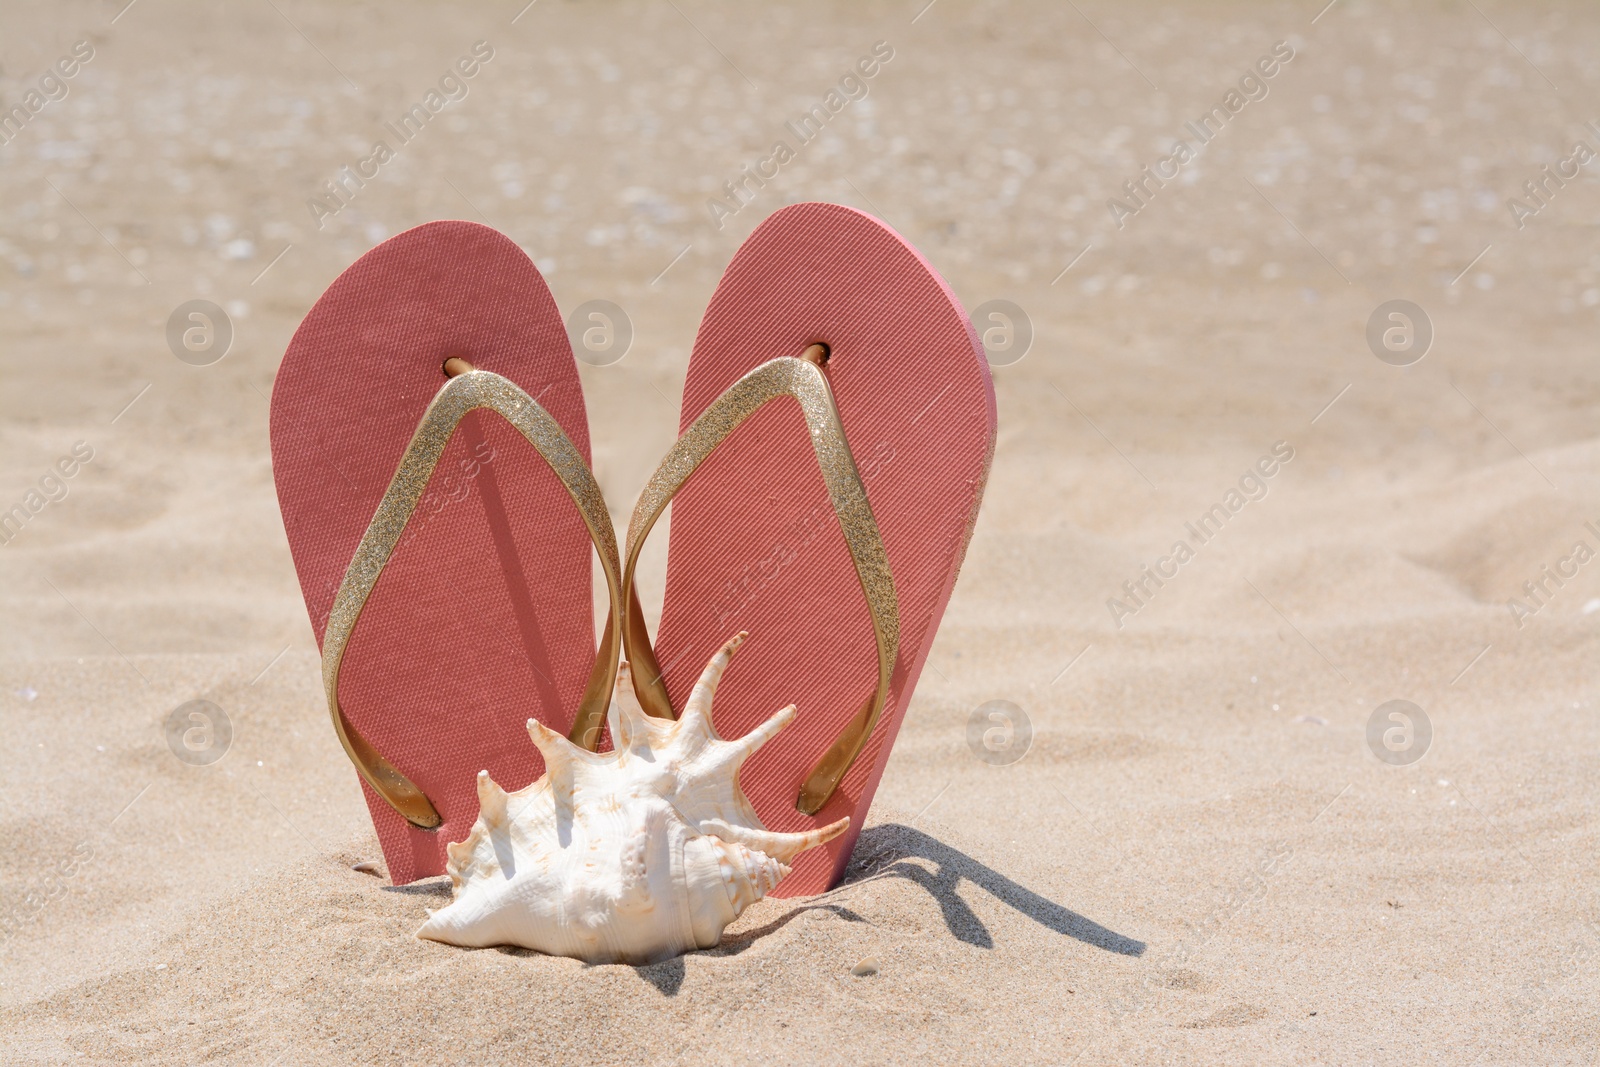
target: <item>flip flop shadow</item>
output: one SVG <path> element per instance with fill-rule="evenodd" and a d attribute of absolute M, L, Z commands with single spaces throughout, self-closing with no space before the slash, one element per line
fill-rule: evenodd
<path fill-rule="evenodd" d="M 886 824 L 867 828 L 857 844 L 855 857 L 841 887 L 881 877 L 902 877 L 922 887 L 939 903 L 948 929 L 959 941 L 986 949 L 994 946 L 988 929 L 956 891 L 963 878 L 1047 928 L 1103 950 L 1127 956 L 1141 956 L 1147 949 L 1146 943 L 1118 933 L 1029 890 L 964 853 L 919 830 L 899 824 Z M 924 859 L 936 865 L 933 870 L 911 860 Z"/>
<path fill-rule="evenodd" d="M 865 829 L 856 847 L 855 857 L 839 889 L 886 877 L 903 878 L 925 889 L 938 903 L 950 933 L 964 943 L 991 950 L 994 942 L 986 926 L 956 891 L 963 879 L 989 892 L 992 896 L 1051 930 L 1103 950 L 1126 956 L 1141 956 L 1148 948 L 1144 942 L 1122 935 L 1082 915 L 1038 895 L 964 853 L 919 830 L 899 824 L 886 824 Z M 824 896 L 795 908 L 767 924 L 727 938 L 716 947 L 694 955 L 733 957 L 809 911 L 826 910 L 849 922 L 870 922 L 844 905 L 827 902 Z M 685 977 L 685 956 L 635 969 L 640 978 L 668 997 L 677 995 Z M 935 864 L 933 871 L 914 861 L 921 859 Z"/>

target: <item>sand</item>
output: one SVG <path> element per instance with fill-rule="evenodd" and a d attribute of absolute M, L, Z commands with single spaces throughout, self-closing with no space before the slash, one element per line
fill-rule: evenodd
<path fill-rule="evenodd" d="M 1600 17 L 1585 5 L 1196 4 L 719 6 L 714 4 L 204 5 L 10 4 L 0 15 L 0 89 L 9 108 L 81 39 L 95 54 L 0 154 L 0 508 L 19 501 L 81 440 L 94 455 L 0 552 L 0 1026 L 6 1063 L 1338 1063 L 1589 1063 L 1598 1055 L 1595 775 L 1600 564 L 1573 558 L 1577 542 L 1600 549 L 1600 375 L 1592 354 L 1600 302 L 1600 200 L 1590 166 L 1519 220 L 1506 201 L 1599 133 Z M 583 369 L 599 479 L 620 522 L 671 436 L 696 318 L 739 240 L 777 206 L 811 198 L 849 203 L 882 216 L 921 248 L 969 308 L 1000 298 L 1025 308 L 1035 337 L 1024 359 L 995 369 L 1001 431 L 987 498 L 963 573 L 845 883 L 817 900 L 765 900 L 716 949 L 643 969 L 418 942 L 410 933 L 449 892 L 441 879 L 399 889 L 353 865 L 381 859 L 352 770 L 335 741 L 271 483 L 266 400 L 286 339 L 322 288 L 376 240 L 434 217 L 478 218 L 511 234 L 539 262 L 564 310 L 598 297 L 625 307 L 637 335 L 621 363 Z M 319 228 L 308 202 L 481 39 L 494 50 L 468 89 Z M 707 205 L 880 40 L 895 50 L 859 98 L 718 229 Z M 1106 201 L 1160 160 L 1281 40 L 1295 53 L 1198 156 L 1116 223 Z M 166 318 L 191 298 L 227 306 L 236 336 L 221 362 L 191 367 L 167 349 Z M 167 748 L 164 720 L 193 698 L 224 708 L 234 736 L 219 763 L 188 766 Z M 1368 349 L 1367 319 L 1394 298 L 1423 306 L 1435 337 L 1421 362 L 1392 367 Z M 968 717 L 995 699 L 1023 709 L 1034 735 L 1020 762 L 986 763 L 968 746 Z M 1423 708 L 1433 732 L 1418 760 L 1391 766 L 1368 741 L 1369 718 L 1391 699 Z M 1294 452 L 1213 537 L 1187 530 L 1281 441 Z M 1146 564 L 1176 574 L 1128 602 Z M 643 580 L 659 607 L 661 558 Z M 1161 564 L 1183 538 L 1194 558 Z"/>

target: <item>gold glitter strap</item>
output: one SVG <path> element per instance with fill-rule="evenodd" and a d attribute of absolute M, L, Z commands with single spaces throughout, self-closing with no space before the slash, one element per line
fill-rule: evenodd
<path fill-rule="evenodd" d="M 411 824 L 426 829 L 436 829 L 443 821 L 427 797 L 349 724 L 338 702 L 338 681 L 343 655 L 369 596 L 406 527 L 455 428 L 469 412 L 484 407 L 499 413 L 524 436 L 560 479 L 581 514 L 600 559 L 610 594 L 611 610 L 570 739 L 593 751 L 600 733 L 589 726 L 603 722 L 616 674 L 623 613 L 615 533 L 600 491 L 582 456 L 554 417 L 514 383 L 489 371 L 448 369 L 455 375 L 440 389 L 426 411 L 348 567 L 334 601 L 323 645 L 323 676 L 331 717 L 342 745 L 366 782 Z"/>
<path fill-rule="evenodd" d="M 625 615 L 622 638 L 641 706 L 657 717 L 675 717 L 633 588 L 634 569 L 644 540 L 676 492 L 731 432 L 770 401 L 785 395 L 797 400 L 808 428 L 816 457 L 871 615 L 878 651 L 878 679 L 874 692 L 810 772 L 795 805 L 802 813 L 815 814 L 829 799 L 867 741 L 884 708 L 899 643 L 899 620 L 896 590 L 881 535 L 847 441 L 827 379 L 817 364 L 784 356 L 755 368 L 728 388 L 680 437 L 647 484 L 630 520 L 623 576 Z"/>

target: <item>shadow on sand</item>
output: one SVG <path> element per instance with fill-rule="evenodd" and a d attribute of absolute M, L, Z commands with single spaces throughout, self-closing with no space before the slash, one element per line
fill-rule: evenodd
<path fill-rule="evenodd" d="M 700 954 L 711 956 L 735 956 L 806 912 L 825 909 L 850 922 L 869 921 L 843 905 L 827 902 L 830 895 L 854 886 L 887 878 L 902 878 L 924 888 L 940 906 L 947 929 L 959 942 L 990 950 L 994 944 L 988 928 L 956 891 L 964 879 L 1046 928 L 1102 950 L 1126 956 L 1140 956 L 1146 951 L 1145 943 L 1120 934 L 1035 893 L 958 850 L 921 831 L 897 823 L 866 828 L 857 844 L 855 855 L 842 883 L 834 890 L 797 907 L 765 925 L 725 939 L 721 945 Z M 677 995 L 686 974 L 683 957 L 633 969 L 666 996 Z"/>

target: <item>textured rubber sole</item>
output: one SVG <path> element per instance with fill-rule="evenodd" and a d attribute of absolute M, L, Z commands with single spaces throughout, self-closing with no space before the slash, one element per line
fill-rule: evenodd
<path fill-rule="evenodd" d="M 340 701 L 352 725 L 429 796 L 444 821 L 434 832 L 414 828 L 362 782 L 392 881 L 397 885 L 444 872 L 446 843 L 465 838 L 479 812 L 475 774 L 485 768 L 505 789 L 520 789 L 543 773 L 543 761 L 526 736 L 530 716 L 565 734 L 584 690 L 595 651 L 590 540 L 566 490 L 529 444 L 497 414 L 478 410 L 465 418 L 452 438 L 350 641 L 340 679 Z M 485 226 L 453 221 L 424 224 L 378 245 L 343 273 L 311 309 L 290 343 L 274 384 L 271 413 L 272 456 L 280 506 L 303 592 L 319 645 L 340 580 L 427 405 L 446 380 L 440 365 L 451 354 L 513 380 L 558 420 L 587 462 L 590 442 L 579 377 L 559 311 L 539 272 L 512 241 Z"/>
<path fill-rule="evenodd" d="M 745 764 L 740 781 L 768 829 L 797 832 L 851 815 L 848 834 L 801 857 L 777 893 L 788 896 L 820 892 L 842 876 L 957 576 L 992 458 L 997 413 L 988 366 L 969 319 L 948 287 L 914 248 L 878 220 L 846 207 L 812 203 L 783 208 L 758 227 L 736 254 L 714 295 L 698 333 L 685 387 L 680 430 L 686 427 L 738 377 L 771 358 L 798 355 L 814 341 L 829 345 L 828 378 L 887 550 L 899 597 L 902 642 L 887 706 L 871 739 L 827 805 L 813 817 L 794 807 L 802 780 L 877 684 L 876 646 L 866 605 L 795 402 L 781 398 L 750 418 L 702 465 L 673 501 L 664 610 L 655 648 L 674 707 L 681 707 L 705 662 L 728 637 L 743 629 L 751 634 L 719 688 L 714 718 L 722 737 L 738 737 L 790 702 L 798 705 L 798 719 Z"/>

